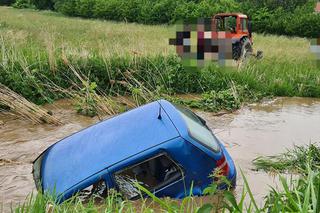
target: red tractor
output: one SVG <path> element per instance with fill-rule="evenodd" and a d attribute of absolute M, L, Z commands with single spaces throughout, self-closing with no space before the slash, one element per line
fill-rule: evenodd
<path fill-rule="evenodd" d="M 252 28 L 250 19 L 246 15 L 239 13 L 220 13 L 213 17 L 218 32 L 225 31 L 228 39 L 232 39 L 232 56 L 234 60 L 238 61 L 246 58 L 251 55 L 255 55 L 258 58 L 262 58 L 262 51 L 258 51 L 257 54 L 253 54 Z"/>

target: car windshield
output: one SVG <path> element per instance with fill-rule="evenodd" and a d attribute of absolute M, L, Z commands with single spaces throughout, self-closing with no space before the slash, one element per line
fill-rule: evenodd
<path fill-rule="evenodd" d="M 195 114 L 192 111 L 182 107 L 178 106 L 176 106 L 176 107 L 180 113 L 185 122 L 186 122 L 190 136 L 208 148 L 216 152 L 220 152 L 220 147 L 218 142 L 216 138 L 213 135 L 213 134 L 207 126 L 206 127 L 205 121 L 203 121 Z"/>

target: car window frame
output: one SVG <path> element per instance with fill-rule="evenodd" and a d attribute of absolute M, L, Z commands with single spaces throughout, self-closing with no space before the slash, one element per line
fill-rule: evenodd
<path fill-rule="evenodd" d="M 184 180 L 185 176 L 185 170 L 181 164 L 180 164 L 176 161 L 166 152 L 162 152 L 155 155 L 153 155 L 150 157 L 143 159 L 145 160 L 139 161 L 137 162 L 124 167 L 119 170 L 117 170 L 113 171 L 111 175 L 110 175 L 114 185 L 117 190 L 118 191 L 122 194 L 120 190 L 117 182 L 115 179 L 115 175 L 118 173 L 120 173 L 128 169 L 132 168 L 136 166 L 144 163 L 156 158 L 163 156 L 167 157 L 167 158 L 175 164 L 178 168 L 180 170 L 181 176 L 177 179 L 164 185 L 160 184 L 158 184 L 162 186 L 160 188 L 158 187 L 150 189 L 147 189 L 150 191 L 154 193 L 157 193 L 164 189 L 172 184 L 176 183 L 182 180 Z M 128 199 L 130 200 L 135 200 L 139 198 L 140 194 L 134 197 Z M 145 195 L 144 191 L 143 193 L 142 191 L 142 195 Z"/>
<path fill-rule="evenodd" d="M 80 199 L 84 200 L 82 201 L 87 201 L 93 197 L 106 198 L 102 196 L 105 195 L 107 196 L 111 188 L 109 186 L 108 182 L 105 178 L 101 177 L 99 178 L 94 182 L 89 185 L 88 184 L 85 188 L 81 187 L 82 189 L 76 191 L 78 192 L 74 193 L 73 193 L 72 197 L 77 195 L 78 196 L 80 195 L 81 191 L 82 191 L 90 187 L 93 187 L 94 189 L 94 185 L 100 182 L 103 182 L 105 185 L 105 187 L 102 195 L 98 195 L 97 197 L 97 195 L 93 193 L 89 195 L 88 194 L 85 198 L 85 195 L 82 195 Z"/>
<path fill-rule="evenodd" d="M 178 113 L 182 118 L 182 119 L 185 124 L 187 128 L 188 136 L 200 145 L 205 147 L 207 149 L 217 154 L 221 152 L 221 145 L 219 141 L 213 132 L 212 129 L 209 128 L 207 124 L 203 124 L 201 120 L 201 119 L 205 120 L 196 114 L 191 110 L 187 108 L 183 107 L 186 110 L 190 111 L 203 125 L 203 127 L 207 129 L 212 135 L 215 139 L 218 145 L 218 150 L 215 150 L 204 143 L 195 138 L 191 133 L 191 132 L 186 122 L 182 116 L 180 115 L 181 111 L 180 113 L 179 108 L 180 107 L 182 107 L 178 105 L 174 105 L 174 107 L 179 107 L 177 108 L 175 109 L 179 111 Z"/>

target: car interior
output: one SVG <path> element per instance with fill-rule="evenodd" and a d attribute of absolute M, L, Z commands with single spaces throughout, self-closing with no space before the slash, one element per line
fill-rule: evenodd
<path fill-rule="evenodd" d="M 131 199 L 137 195 L 133 196 L 129 191 L 129 194 L 127 188 L 133 188 L 134 182 L 137 182 L 149 190 L 154 191 L 161 188 L 166 185 L 169 184 L 182 177 L 182 171 L 177 164 L 165 155 L 162 155 L 155 157 L 141 163 L 125 169 L 115 174 L 115 179 L 120 191 L 127 197 Z"/>

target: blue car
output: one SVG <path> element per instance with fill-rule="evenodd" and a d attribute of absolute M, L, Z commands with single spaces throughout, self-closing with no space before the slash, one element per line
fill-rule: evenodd
<path fill-rule="evenodd" d="M 60 203 L 78 193 L 88 195 L 97 194 L 101 196 L 106 196 L 109 189 L 115 189 L 128 199 L 134 199 L 139 198 L 140 194 L 134 183 L 139 183 L 159 197 L 182 198 L 189 195 L 191 186 L 193 184 L 192 191 L 193 195 L 202 195 L 204 189 L 214 180 L 209 176 L 217 167 L 234 185 L 236 181 L 236 171 L 233 161 L 223 145 L 219 141 L 208 127 L 204 120 L 189 110 L 172 104 L 165 100 L 159 100 L 145 105 L 93 125 L 58 142 L 47 149 L 34 161 L 33 174 L 38 191 L 53 193 L 58 196 Z"/>

